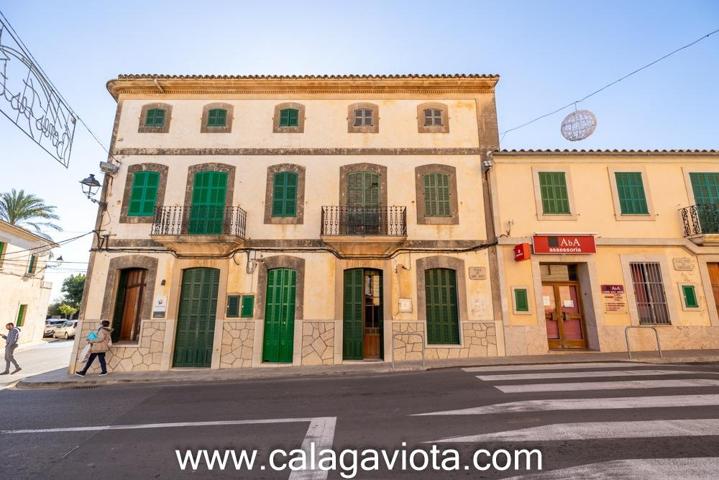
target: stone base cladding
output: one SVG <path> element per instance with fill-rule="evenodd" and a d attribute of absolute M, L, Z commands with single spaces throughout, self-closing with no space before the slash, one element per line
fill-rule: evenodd
<path fill-rule="evenodd" d="M 444 347 L 432 346 L 424 347 L 424 322 L 395 322 L 393 328 L 393 354 L 395 361 L 409 361 L 422 359 L 422 349 L 425 348 L 425 358 L 428 360 L 470 358 L 494 356 L 498 355 L 495 323 L 491 322 L 470 321 L 461 323 L 462 335 L 462 345 Z"/>
<path fill-rule="evenodd" d="M 713 326 L 656 326 L 660 341 L 660 345 L 663 350 L 686 350 L 719 349 L 719 327 Z M 602 326 L 599 331 L 599 335 L 602 352 L 626 352 L 625 326 Z M 631 328 L 628 333 L 631 351 L 656 351 L 656 339 L 653 331 L 648 328 Z"/>
<path fill-rule="evenodd" d="M 302 365 L 330 365 L 334 363 L 334 336 L 335 330 L 334 321 L 320 321 L 304 320 L 302 327 Z"/>
<path fill-rule="evenodd" d="M 122 342 L 113 344 L 106 356 L 108 371 L 116 372 L 160 370 L 165 337 L 166 321 L 142 320 L 140 335 L 138 343 L 128 343 Z M 84 363 L 81 354 L 85 344 L 83 340 L 91 330 L 96 330 L 100 322 L 99 320 L 84 320 L 81 330 L 81 338 L 76 361 L 76 370 L 83 369 Z M 99 363 L 96 359 L 89 372 L 100 372 Z"/>
<path fill-rule="evenodd" d="M 224 321 L 223 326 L 220 364 L 220 368 L 248 368 L 252 366 L 253 345 L 254 341 L 255 329 L 254 321 Z"/>

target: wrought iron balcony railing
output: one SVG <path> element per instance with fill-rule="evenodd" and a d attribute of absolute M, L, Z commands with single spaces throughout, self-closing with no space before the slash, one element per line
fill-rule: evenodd
<path fill-rule="evenodd" d="M 370 236 L 392 236 L 401 237 L 406 236 L 406 207 L 402 206 L 370 207 L 338 206 L 323 206 L 321 218 L 321 235 L 326 236 L 341 236 L 345 235 Z"/>
<path fill-rule="evenodd" d="M 151 235 L 163 236 L 182 235 L 230 235 L 245 239 L 246 219 L 246 212 L 238 206 L 202 206 L 193 205 L 189 206 L 160 206 L 156 208 L 154 221 L 152 226 Z"/>
<path fill-rule="evenodd" d="M 684 232 L 684 237 L 689 237 L 706 234 L 719 234 L 719 205 L 713 204 L 699 204 L 681 208 L 680 212 L 683 224 Z"/>

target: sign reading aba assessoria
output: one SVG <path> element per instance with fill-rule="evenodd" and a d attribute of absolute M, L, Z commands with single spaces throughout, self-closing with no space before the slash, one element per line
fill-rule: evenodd
<path fill-rule="evenodd" d="M 591 254 L 596 253 L 596 247 L 594 235 L 586 234 L 571 235 L 565 234 L 542 234 L 533 236 L 533 254 Z"/>

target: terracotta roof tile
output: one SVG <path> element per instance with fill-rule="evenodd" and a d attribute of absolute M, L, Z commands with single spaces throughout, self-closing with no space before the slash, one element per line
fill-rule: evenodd
<path fill-rule="evenodd" d="M 603 154 L 626 155 L 669 155 L 673 154 L 680 155 L 692 154 L 705 155 L 719 154 L 719 150 L 715 149 L 618 149 L 506 149 L 497 151 L 496 154 L 517 155 L 549 154 L 566 155 L 582 155 Z"/>

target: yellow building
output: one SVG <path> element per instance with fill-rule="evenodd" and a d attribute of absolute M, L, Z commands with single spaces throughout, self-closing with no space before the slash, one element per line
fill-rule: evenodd
<path fill-rule="evenodd" d="M 490 173 L 494 227 L 499 237 L 498 256 L 498 277 L 506 353 L 512 355 L 545 353 L 549 349 L 586 348 L 608 352 L 626 351 L 625 332 L 634 350 L 656 350 L 655 330 L 664 349 L 690 349 L 719 348 L 719 206 L 719 151 L 496 151 Z"/>
<path fill-rule="evenodd" d="M 491 281 L 496 263 L 489 258 L 494 234 L 487 230 L 483 162 L 498 145 L 494 89 L 497 75 L 328 76 L 181 76 L 123 75 L 107 84 L 118 105 L 110 151 L 119 171 L 105 176 L 98 224 L 102 239 L 94 245 L 81 315 L 83 331 L 75 345 L 76 359 L 86 333 L 105 318 L 113 323 L 114 343 L 108 365 L 116 371 L 202 367 L 218 368 L 334 364 L 364 360 L 384 361 L 455 358 L 504 355 L 501 324 L 493 305 L 500 301 Z"/>

